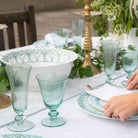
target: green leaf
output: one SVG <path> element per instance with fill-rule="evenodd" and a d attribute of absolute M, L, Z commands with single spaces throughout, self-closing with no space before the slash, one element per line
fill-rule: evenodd
<path fill-rule="evenodd" d="M 86 66 L 85 68 L 80 68 L 79 71 L 80 78 L 86 77 L 90 77 L 93 76 L 93 71 L 92 71 L 90 66 Z"/>
<path fill-rule="evenodd" d="M 86 53 L 86 51 L 84 50 L 82 50 L 82 57 L 85 57 Z"/>
<path fill-rule="evenodd" d="M 131 50 L 136 51 L 135 47 L 131 45 L 128 45 L 128 49 Z"/>
<path fill-rule="evenodd" d="M 80 46 L 76 44 L 75 48 L 72 50 L 76 53 L 81 53 L 82 49 L 81 46 Z"/>
<path fill-rule="evenodd" d="M 136 31 L 136 35 L 138 38 L 138 28 Z"/>
<path fill-rule="evenodd" d="M 2 92 L 6 91 L 9 87 L 9 83 L 7 75 L 5 71 L 4 67 L 0 66 L 0 92 Z"/>
<path fill-rule="evenodd" d="M 81 59 L 77 58 L 79 59 L 77 59 L 72 63 L 74 63 L 74 67 L 79 68 L 82 66 L 83 62 L 82 63 Z"/>
<path fill-rule="evenodd" d="M 101 11 L 105 11 L 106 7 L 107 6 L 102 6 L 100 10 Z"/>
<path fill-rule="evenodd" d="M 8 80 L 3 80 L 5 81 L 1 81 L 0 84 L 0 92 L 2 92 L 6 91 L 8 86 L 9 86 L 9 84 Z"/>
<path fill-rule="evenodd" d="M 0 66 L 0 73 L 3 72 L 3 67 Z"/>
<path fill-rule="evenodd" d="M 133 19 L 130 17 L 127 23 L 126 29 L 126 33 L 129 33 L 129 31 L 133 26 Z"/>
<path fill-rule="evenodd" d="M 125 8 L 129 8 L 130 4 L 130 0 L 127 0 L 125 3 Z"/>
<path fill-rule="evenodd" d="M 95 65 L 97 69 L 101 70 L 102 66 L 100 64 L 96 64 L 98 65 Z"/>
<path fill-rule="evenodd" d="M 71 74 L 70 72 L 69 78 L 73 79 L 74 78 L 76 77 L 78 68 L 72 67 Z"/>
<path fill-rule="evenodd" d="M 103 49 L 101 45 L 99 50 L 102 52 L 103 52 Z"/>

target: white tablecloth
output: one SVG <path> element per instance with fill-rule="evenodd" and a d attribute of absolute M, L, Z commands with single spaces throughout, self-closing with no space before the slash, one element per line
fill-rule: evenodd
<path fill-rule="evenodd" d="M 127 121 L 123 122 L 115 120 L 109 120 L 95 117 L 83 111 L 82 111 L 77 102 L 78 96 L 72 96 L 74 97 L 68 99 L 64 101 L 59 109 L 60 115 L 66 118 L 67 122 L 66 124 L 60 127 L 54 128 L 45 127 L 41 125 L 41 119 L 42 119 L 48 116 L 48 110 L 44 110 L 38 113 L 27 118 L 29 120 L 34 122 L 35 123 L 35 127 L 33 129 L 26 132 L 22 132 L 21 134 L 30 134 L 42 136 L 45 138 L 102 138 L 123 138 L 121 137 L 128 138 L 137 138 L 138 136 L 138 121 Z M 0 134 L 7 134 L 12 133 L 14 132 L 10 132 L 7 128 L 7 126 L 0 128 Z M 101 74 L 94 77 L 90 79 L 94 80 L 98 78 L 102 79 L 102 74 Z M 93 85 L 93 83 L 90 84 Z"/>
<path fill-rule="evenodd" d="M 77 102 L 78 96 L 82 93 L 83 93 L 86 88 L 84 86 L 89 83 L 92 87 L 95 87 L 104 83 L 106 78 L 104 73 L 99 74 L 93 77 L 81 79 L 77 78 L 73 80 L 68 80 L 67 87 L 64 99 L 65 99 L 61 106 L 59 110 L 60 115 L 66 118 L 67 122 L 66 124 L 60 127 L 54 128 L 45 127 L 41 125 L 41 119 L 42 119 L 48 116 L 48 110 L 44 108 L 42 100 L 39 92 L 30 92 L 31 96 L 29 96 L 29 102 L 30 100 L 28 107 L 27 114 L 33 112 L 35 107 L 35 112 L 39 111 L 39 112 L 29 116 L 27 119 L 34 122 L 35 123 L 35 127 L 33 129 L 26 132 L 22 132 L 22 134 L 30 134 L 42 136 L 46 138 L 90 138 L 94 137 L 101 138 L 101 137 L 106 138 L 116 138 L 114 137 L 121 138 L 123 137 L 128 138 L 136 138 L 138 134 L 138 130 L 137 132 L 138 126 L 138 121 L 133 121 L 119 122 L 121 121 L 103 119 L 95 117 L 83 111 L 82 111 Z M 0 110 L 0 122 L 6 119 L 7 118 L 11 118 L 11 120 L 14 118 L 15 114 L 12 109 L 11 107 L 8 108 Z M 0 135 L 5 134 L 13 133 L 8 130 L 6 126 L 0 128 Z M 116 72 L 116 77 L 124 75 L 123 71 L 118 71 L 120 72 Z"/>

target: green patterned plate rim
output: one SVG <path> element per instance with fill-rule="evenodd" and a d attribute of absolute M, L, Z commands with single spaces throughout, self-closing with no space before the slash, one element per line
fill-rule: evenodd
<path fill-rule="evenodd" d="M 92 106 L 91 105 L 89 102 L 89 97 L 91 96 L 87 93 L 86 92 L 82 93 L 79 97 L 77 103 L 78 101 L 78 104 L 82 110 L 96 117 L 107 119 L 112 119 L 113 121 L 113 118 L 106 117 L 104 116 L 104 112 L 103 112 L 99 110 L 98 110 Z M 138 120 L 138 115 L 134 115 L 136 116 L 133 116 L 127 120 Z"/>
<path fill-rule="evenodd" d="M 6 135 L 2 135 L 2 138 L 45 138 L 43 137 L 34 135 L 24 134 L 4 134 Z"/>

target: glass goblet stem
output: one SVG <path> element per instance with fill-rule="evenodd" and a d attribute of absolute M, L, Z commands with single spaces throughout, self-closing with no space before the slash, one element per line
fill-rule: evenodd
<path fill-rule="evenodd" d="M 111 76 L 109 76 L 106 81 L 106 83 L 110 83 L 109 84 L 113 83 L 114 80 L 113 80 Z"/>
<path fill-rule="evenodd" d="M 21 125 L 25 122 L 23 121 L 26 120 L 26 116 L 22 114 L 19 114 L 15 116 L 15 121 L 17 121 L 17 125 Z"/>
<path fill-rule="evenodd" d="M 55 119 L 53 120 L 57 119 L 57 117 L 59 114 L 60 113 L 56 110 L 49 110 L 51 111 L 47 114 L 50 116 L 50 120 L 52 120 Z"/>
<path fill-rule="evenodd" d="M 132 73 L 128 73 L 127 78 L 126 76 L 127 80 L 122 81 L 121 84 L 124 86 L 126 86 L 127 83 L 129 78 L 131 77 Z"/>
<path fill-rule="evenodd" d="M 132 74 L 130 72 L 127 77 L 128 80 L 130 78 Z"/>

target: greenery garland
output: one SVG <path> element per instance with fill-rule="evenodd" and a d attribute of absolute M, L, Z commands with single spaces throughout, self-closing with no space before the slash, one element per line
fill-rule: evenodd
<path fill-rule="evenodd" d="M 78 54 L 78 58 L 73 62 L 73 66 L 71 72 L 69 76 L 69 78 L 73 78 L 72 79 L 78 76 L 81 78 L 85 77 L 89 77 L 93 76 L 93 71 L 92 71 L 90 66 L 88 66 L 84 68 L 82 66 L 85 55 L 85 51 L 80 47 L 82 46 L 76 45 L 75 47 L 70 49 L 69 47 L 64 47 L 64 49 L 71 50 Z M 94 54 L 91 54 L 92 63 L 94 64 L 97 69 L 101 70 L 103 65 L 103 50 L 101 45 L 99 49 L 94 49 L 92 50 Z M 122 67 L 121 63 L 122 64 L 119 59 L 120 59 L 119 56 L 117 62 L 118 62 L 117 67 L 117 69 L 120 69 Z M 120 54 L 119 52 L 118 55 Z M 96 56 L 93 56 L 94 55 Z"/>
<path fill-rule="evenodd" d="M 79 76 L 81 78 L 85 77 L 89 77 L 93 76 L 93 71 L 92 71 L 90 66 L 88 66 L 84 68 L 82 68 L 83 61 L 85 56 L 85 51 L 80 47 L 82 46 L 76 45 L 75 48 L 70 49 L 69 47 L 65 47 L 65 49 L 71 50 L 77 53 L 80 56 L 73 62 L 73 66 L 71 72 L 69 76 L 69 78 L 73 78 L 72 79 L 76 77 L 77 76 Z M 94 64 L 97 69 L 102 70 L 103 70 L 104 61 L 103 58 L 104 58 L 103 55 L 103 49 L 101 45 L 98 49 L 92 49 L 91 56 L 92 63 Z M 119 49 L 117 55 L 116 66 L 116 70 L 120 70 L 123 66 L 121 56 L 121 52 L 122 50 L 124 51 L 125 49 Z M 135 47 L 131 45 L 128 45 L 127 49 L 128 48 L 130 50 L 136 51 Z"/>

